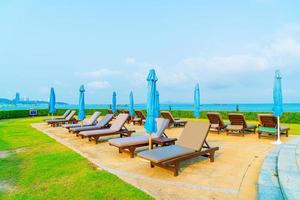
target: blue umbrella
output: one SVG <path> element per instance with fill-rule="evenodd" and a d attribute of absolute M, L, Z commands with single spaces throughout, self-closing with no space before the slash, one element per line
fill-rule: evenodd
<path fill-rule="evenodd" d="M 129 113 L 131 117 L 133 117 L 135 113 L 134 110 L 134 102 L 133 93 L 131 90 L 129 97 L 130 104 L 129 109 Z"/>
<path fill-rule="evenodd" d="M 84 120 L 86 116 L 85 111 L 85 101 L 84 94 L 85 90 L 83 85 L 82 84 L 79 90 L 80 93 L 79 98 L 79 107 L 78 120 L 80 120 L 80 121 Z"/>
<path fill-rule="evenodd" d="M 147 114 L 146 121 L 144 126 L 146 130 L 146 131 L 149 135 L 149 149 L 151 149 L 152 144 L 151 138 L 151 134 L 157 131 L 156 118 L 156 111 L 155 107 L 156 97 L 156 84 L 157 80 L 158 80 L 154 69 L 151 69 L 149 72 L 147 79 L 148 85 L 147 104 Z"/>
<path fill-rule="evenodd" d="M 52 115 L 52 119 L 53 119 L 53 115 L 56 111 L 55 105 L 56 101 L 55 92 L 54 93 L 54 88 L 51 88 L 50 92 L 49 105 L 49 113 L 53 114 Z"/>
<path fill-rule="evenodd" d="M 117 109 L 116 106 L 116 92 L 113 92 L 112 99 L 112 112 L 115 113 L 116 113 Z"/>
<path fill-rule="evenodd" d="M 194 90 L 194 116 L 195 118 L 199 118 L 200 116 L 200 93 L 199 84 L 197 83 Z"/>
<path fill-rule="evenodd" d="M 159 97 L 159 93 L 157 90 L 156 92 L 155 107 L 156 112 L 156 116 L 157 118 L 160 117 L 160 108 Z"/>
<path fill-rule="evenodd" d="M 283 100 L 282 93 L 281 80 L 282 78 L 279 70 L 276 70 L 275 75 L 274 81 L 273 96 L 274 105 L 273 106 L 273 112 L 274 116 L 276 116 L 278 121 L 277 124 L 277 133 L 278 135 L 277 140 L 275 143 L 275 144 L 279 144 L 281 143 L 280 138 L 280 116 L 282 116 L 283 112 Z"/>

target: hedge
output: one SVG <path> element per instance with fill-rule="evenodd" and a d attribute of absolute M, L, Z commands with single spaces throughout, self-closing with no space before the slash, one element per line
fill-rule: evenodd
<path fill-rule="evenodd" d="M 28 110 L 12 110 L 10 111 L 0 111 L 0 119 L 20 118 L 27 117 L 28 117 Z M 281 122 L 286 123 L 291 123 L 300 124 L 300 112 L 285 112 L 281 118 Z M 174 117 L 179 118 L 193 118 L 193 111 L 175 110 L 171 110 L 173 111 L 170 111 Z M 247 120 L 257 120 L 257 114 L 263 112 L 243 112 L 244 115 Z M 86 109 L 86 115 L 90 115 L 96 111 L 100 111 L 102 116 L 103 115 L 107 114 L 107 109 Z M 38 116 L 48 116 L 48 110 L 46 109 L 39 109 L 38 112 Z M 228 119 L 228 113 L 232 113 L 234 112 L 222 111 L 218 111 L 222 116 L 224 119 Z M 65 111 L 67 109 L 57 109 L 55 115 L 62 115 Z M 202 110 L 201 114 L 201 118 L 206 118 L 206 112 Z M 144 114 L 147 111 L 143 110 Z M 120 113 L 123 110 L 119 110 Z"/>

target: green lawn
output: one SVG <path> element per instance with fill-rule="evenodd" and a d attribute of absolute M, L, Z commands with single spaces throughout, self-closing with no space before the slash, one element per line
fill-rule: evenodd
<path fill-rule="evenodd" d="M 21 150 L 4 158 L 0 158 L 0 195 L 0 199 L 153 199 L 149 195 L 124 182 L 117 177 L 103 170 L 99 170 L 83 157 L 36 130 L 29 125 L 35 122 L 40 122 L 42 118 L 26 119 L 20 119 L 4 120 L 0 121 L 0 151 L 7 150 Z M 4 190 L 1 186 L 5 182 L 11 186 L 9 190 Z"/>

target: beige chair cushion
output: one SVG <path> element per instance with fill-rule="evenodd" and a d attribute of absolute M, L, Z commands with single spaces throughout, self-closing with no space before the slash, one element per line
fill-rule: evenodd
<path fill-rule="evenodd" d="M 189 121 L 186 125 L 179 139 L 177 144 L 183 147 L 184 147 L 198 151 L 201 150 L 202 147 L 208 134 L 209 129 L 210 127 L 209 123 L 203 122 L 193 121 Z"/>

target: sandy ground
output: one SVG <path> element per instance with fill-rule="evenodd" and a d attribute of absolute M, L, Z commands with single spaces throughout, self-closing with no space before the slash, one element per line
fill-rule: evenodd
<path fill-rule="evenodd" d="M 215 162 L 211 164 L 207 158 L 196 158 L 185 162 L 182 166 L 178 176 L 174 177 L 172 172 L 158 167 L 150 168 L 149 163 L 137 157 L 131 159 L 128 153 L 119 154 L 118 149 L 112 146 L 108 145 L 107 139 L 116 137 L 118 136 L 102 138 L 98 144 L 91 143 L 86 139 L 81 139 L 70 133 L 66 129 L 59 127 L 54 128 L 47 126 L 44 122 L 39 124 L 33 124 L 34 127 L 75 151 L 79 153 L 98 166 L 116 175 L 125 181 L 135 186 L 148 193 L 157 199 L 257 199 L 257 184 L 260 168 L 266 155 L 275 146 L 270 143 L 276 139 L 268 138 L 258 139 L 256 135 L 250 134 L 244 137 L 240 136 L 228 136 L 223 133 L 219 135 L 215 133 L 210 133 L 208 137 L 208 143 L 212 146 L 219 146 L 220 150 L 216 154 Z M 181 128 L 166 129 L 166 134 L 170 137 L 178 137 L 183 129 Z M 128 128 L 136 130 L 135 135 L 145 134 L 142 126 L 127 125 Z M 282 136 L 283 141 L 289 140 L 297 136 L 291 136 L 287 138 Z M 146 149 L 142 148 L 139 151 Z"/>

